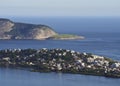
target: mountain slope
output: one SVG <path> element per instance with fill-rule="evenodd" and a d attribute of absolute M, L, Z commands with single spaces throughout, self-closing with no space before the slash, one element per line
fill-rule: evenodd
<path fill-rule="evenodd" d="M 27 24 L 25 23 L 16 23 L 8 19 L 0 19 L 0 39 L 37 39 L 41 40 L 42 39 L 46 39 L 55 35 L 57 35 L 57 33 L 51 28 L 49 26 L 43 25 Z"/>

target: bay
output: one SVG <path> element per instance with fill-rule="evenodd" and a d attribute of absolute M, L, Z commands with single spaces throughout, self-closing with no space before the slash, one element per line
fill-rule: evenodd
<path fill-rule="evenodd" d="M 68 33 L 80 35 L 85 36 L 85 39 L 83 40 L 0 40 L 0 50 L 5 49 L 16 49 L 20 48 L 23 49 L 32 48 L 36 49 L 47 48 L 51 49 L 56 48 L 60 48 L 73 50 L 81 52 L 86 52 L 95 54 L 112 58 L 113 59 L 120 61 L 120 29 L 119 31 L 120 25 L 119 26 L 120 19 L 118 18 L 96 18 L 86 18 L 88 19 L 80 18 L 71 18 L 73 19 L 65 18 L 45 18 L 27 18 L 29 19 L 23 18 L 10 18 L 12 19 L 19 22 L 19 21 L 28 23 L 32 23 L 39 24 L 39 23 L 46 24 L 54 28 L 57 32 L 62 33 Z M 120 82 L 120 79 L 108 78 L 103 77 L 99 76 L 93 76 L 76 74 L 72 74 L 54 73 L 46 73 L 32 72 L 25 70 L 14 69 L 6 68 L 0 68 L 0 85 L 5 86 L 119 86 Z"/>
<path fill-rule="evenodd" d="M 106 56 L 116 60 L 120 60 L 120 38 L 119 40 L 120 34 L 118 33 L 79 33 L 86 37 L 86 39 L 82 40 L 0 40 L 0 49 L 15 49 L 19 48 L 23 49 L 32 48 L 36 49 L 45 48 L 53 49 L 54 48 L 58 48 L 69 49 L 81 52 L 86 52 L 93 53 L 99 55 Z M 6 68 L 0 68 L 0 84 L 6 86 L 119 86 L 120 82 L 120 79 L 108 78 L 98 76 L 94 76 L 75 74 L 71 74 L 53 73 L 46 73 L 32 72 L 25 70 L 14 69 Z M 76 32 L 76 34 L 80 34 L 78 33 Z"/>

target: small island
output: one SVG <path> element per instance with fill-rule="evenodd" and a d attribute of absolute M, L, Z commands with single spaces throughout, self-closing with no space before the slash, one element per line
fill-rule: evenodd
<path fill-rule="evenodd" d="M 55 31 L 50 27 L 46 25 L 37 24 L 33 24 L 25 23 L 14 22 L 8 19 L 0 18 L 0 39 L 14 39 L 12 40 L 19 39 L 28 39 L 43 40 L 51 39 L 58 40 L 68 40 L 72 39 L 70 40 L 77 39 L 84 39 L 84 37 L 82 36 L 67 34 L 60 34 Z"/>
<path fill-rule="evenodd" d="M 51 49 L 44 48 L 40 49 L 12 49 L 0 50 L 0 67 L 20 68 L 29 69 L 30 71 L 39 72 L 58 72 L 67 73 L 80 74 L 93 75 L 98 76 L 102 76 L 114 78 L 120 78 L 120 62 L 118 61 L 113 60 L 113 59 L 102 56 L 95 55 L 90 53 L 83 53 L 77 52 L 73 50 L 59 49 Z"/>

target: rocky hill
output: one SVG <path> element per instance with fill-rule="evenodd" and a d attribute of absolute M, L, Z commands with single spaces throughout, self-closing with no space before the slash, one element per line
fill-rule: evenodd
<path fill-rule="evenodd" d="M 80 39 L 84 39 L 84 37 L 82 36 L 73 35 L 69 34 L 59 34 L 54 31 L 51 27 L 44 25 L 40 25 L 40 24 L 38 25 L 34 24 L 20 23 L 14 22 L 8 19 L 6 19 L 0 18 L 0 39 L 34 39 L 41 40 L 48 39 L 63 40 L 67 40 Z"/>
<path fill-rule="evenodd" d="M 0 39 L 40 39 L 38 40 L 46 39 L 55 35 L 57 35 L 57 33 L 51 28 L 49 26 L 43 25 L 27 24 L 25 23 L 17 23 L 12 21 L 8 19 L 6 19 L 0 18 Z"/>

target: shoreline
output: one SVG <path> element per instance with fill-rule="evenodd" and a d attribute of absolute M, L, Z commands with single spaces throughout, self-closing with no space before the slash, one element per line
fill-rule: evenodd
<path fill-rule="evenodd" d="M 113 76 L 115 75 L 111 75 L 99 74 L 90 73 L 78 72 L 74 73 L 76 72 L 68 72 L 70 71 L 67 72 L 63 71 L 65 72 L 57 71 L 47 71 L 41 70 L 43 71 L 37 70 L 35 70 L 30 68 L 16 67 L 11 67 L 13 66 L 9 67 L 4 67 L 6 66 L 2 67 L 4 66 L 0 66 L 0 68 L 7 68 L 11 69 L 22 70 L 32 72 L 46 73 L 56 73 L 69 74 L 77 74 L 84 75 L 88 76 L 86 75 L 93 76 L 99 76 L 103 77 L 110 78 L 120 79 L 120 74 L 119 76 L 117 75 Z"/>

